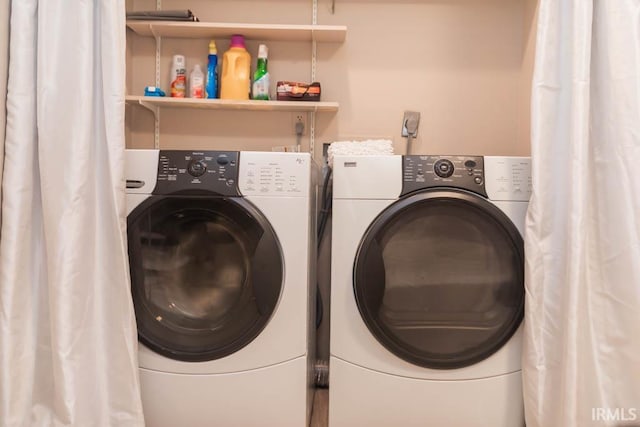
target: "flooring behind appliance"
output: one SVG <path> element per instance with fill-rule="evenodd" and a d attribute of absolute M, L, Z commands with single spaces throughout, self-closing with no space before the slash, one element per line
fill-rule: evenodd
<path fill-rule="evenodd" d="M 313 405 L 311 422 L 310 427 L 328 427 L 328 399 L 329 401 L 328 389 L 316 389 Z"/>

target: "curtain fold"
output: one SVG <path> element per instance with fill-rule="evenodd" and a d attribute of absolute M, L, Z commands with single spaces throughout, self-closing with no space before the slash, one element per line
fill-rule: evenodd
<path fill-rule="evenodd" d="M 125 229 L 124 139 L 125 17 L 124 0 L 107 0 L 69 3 L 62 0 L 14 0 L 11 5 L 11 33 L 7 112 L 0 251 L 0 427 L 70 426 L 144 426 L 138 376 L 136 327 L 130 292 Z"/>
<path fill-rule="evenodd" d="M 528 212 L 525 241 L 526 261 L 526 304 L 523 370 L 526 422 L 528 427 L 574 427 L 640 425 L 640 252 L 640 176 L 636 173 L 640 159 L 640 3 L 636 0 L 597 1 L 591 0 L 540 0 L 536 60 L 533 82 L 532 117 L 533 194 Z"/>
<path fill-rule="evenodd" d="M 9 1 L 0 3 L 0 202 L 2 199 L 2 191 L 1 187 L 4 159 L 4 147 L 6 118 L 6 97 L 9 50 L 8 52 L 9 30 L 9 16 L 10 14 Z M 0 208 L 0 225 L 2 218 Z"/>

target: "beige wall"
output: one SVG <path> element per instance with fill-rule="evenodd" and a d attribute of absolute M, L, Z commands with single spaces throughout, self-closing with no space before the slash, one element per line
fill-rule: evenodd
<path fill-rule="evenodd" d="M 317 78 L 323 85 L 323 100 L 339 101 L 338 113 L 316 113 L 316 154 L 322 143 L 343 139 L 386 137 L 393 139 L 398 153 L 405 153 L 405 140 L 399 136 L 404 110 L 420 111 L 422 115 L 418 137 L 413 146 L 413 153 L 529 155 L 529 98 L 534 36 L 535 0 L 338 0 L 333 14 L 330 0 L 318 0 L 318 23 L 346 25 L 348 29 L 346 41 L 340 44 L 318 44 Z M 295 142 L 291 113 L 172 110 L 163 109 L 161 113 L 161 147 L 168 148 L 268 149 L 276 145 L 289 145 Z M 274 23 L 312 23 L 312 1 L 282 0 L 261 1 L 255 0 L 191 0 L 188 6 L 204 21 Z M 311 44 L 306 42 L 269 42 L 269 64 L 272 80 L 310 80 Z M 144 86 L 154 82 L 154 41 L 128 32 L 128 92 L 141 95 Z M 197 62 L 205 66 L 208 40 L 166 39 L 162 41 L 161 86 L 167 89 L 171 56 L 177 53 L 186 54 L 188 70 Z M 149 112 L 139 107 L 128 107 L 128 145 L 138 147 L 153 147 L 153 118 Z M 155 8 L 155 1 L 129 0 L 130 7 L 137 10 Z M 186 7 L 180 0 L 162 0 L 163 9 L 178 9 Z M 255 61 L 259 41 L 249 41 L 248 48 Z M 228 47 L 228 40 L 217 40 L 220 54 Z"/>
<path fill-rule="evenodd" d="M 538 0 L 525 0 L 524 26 L 525 36 L 523 42 L 523 55 L 520 88 L 521 92 L 520 97 L 521 99 L 519 125 L 519 140 L 525 142 L 526 146 L 526 155 L 530 155 L 530 119 L 531 86 L 534 66 L 537 28 L 537 22 Z"/>

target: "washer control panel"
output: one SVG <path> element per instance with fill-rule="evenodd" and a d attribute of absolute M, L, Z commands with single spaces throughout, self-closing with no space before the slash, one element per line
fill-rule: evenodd
<path fill-rule="evenodd" d="M 287 197 L 308 197 L 309 193 L 311 168 L 311 161 L 309 153 L 290 153 L 274 152 L 270 153 L 242 152 L 240 160 L 241 164 L 240 182 L 239 187 L 242 194 L 246 196 L 251 195 Z"/>
<path fill-rule="evenodd" d="M 160 150 L 159 155 L 157 181 L 153 194 L 168 194 L 189 191 L 201 191 L 229 196 L 239 196 L 238 185 L 238 172 L 239 152 L 229 151 L 197 151 L 175 150 Z"/>
<path fill-rule="evenodd" d="M 434 187 L 453 187 L 468 190 L 486 197 L 484 169 L 484 160 L 482 156 L 437 156 L 405 155 L 403 159 L 403 184 L 402 195 L 408 194 L 418 190 Z"/>

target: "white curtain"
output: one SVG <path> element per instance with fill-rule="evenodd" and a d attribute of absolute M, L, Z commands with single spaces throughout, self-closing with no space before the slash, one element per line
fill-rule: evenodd
<path fill-rule="evenodd" d="M 640 426 L 640 0 L 540 0 L 536 62 L 533 81 L 532 124 L 533 192 L 527 219 L 526 238 L 526 307 L 523 367 L 526 422 L 528 427 Z"/>
<path fill-rule="evenodd" d="M 2 174 L 4 162 L 4 144 L 6 117 L 6 89 L 8 65 L 9 16 L 9 0 L 0 0 L 0 184 L 2 181 Z M 0 202 L 2 198 L 1 185 L 0 187 Z M 0 225 L 2 217 L 0 208 Z"/>
<path fill-rule="evenodd" d="M 125 235 L 124 150 L 125 0 L 68 1 L 64 0 L 14 0 L 11 4 L 10 52 L 0 248 L 0 427 L 78 426 L 125 427 L 144 426 L 139 391 L 136 327 L 130 295 Z"/>

